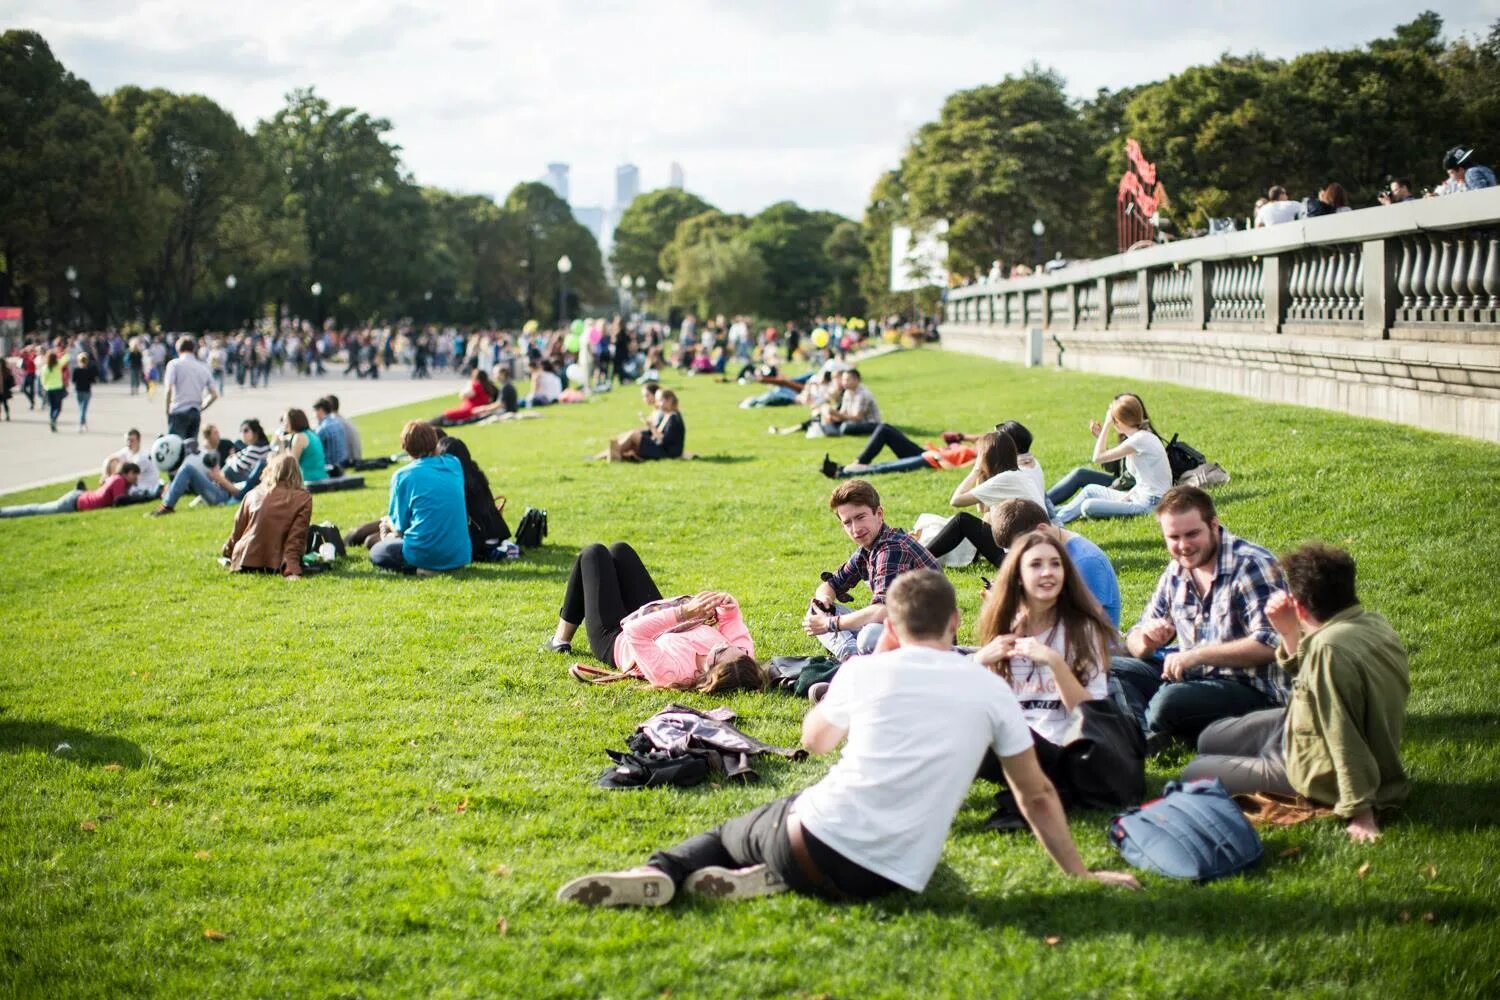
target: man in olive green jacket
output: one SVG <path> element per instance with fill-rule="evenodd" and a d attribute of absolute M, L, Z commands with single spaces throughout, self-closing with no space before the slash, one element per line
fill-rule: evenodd
<path fill-rule="evenodd" d="M 1351 840 L 1369 843 L 1380 836 L 1374 811 L 1401 804 L 1410 790 L 1399 752 L 1409 684 L 1407 655 L 1399 638 L 1383 617 L 1360 606 L 1355 590 L 1355 561 L 1343 550 L 1311 542 L 1280 559 L 1291 592 L 1275 595 L 1266 613 L 1281 638 L 1276 660 L 1294 679 L 1290 705 L 1217 722 L 1205 729 L 1198 742 L 1199 755 L 1183 773 L 1184 780 L 1219 777 L 1231 794 L 1264 792 L 1305 796 L 1346 820 Z"/>

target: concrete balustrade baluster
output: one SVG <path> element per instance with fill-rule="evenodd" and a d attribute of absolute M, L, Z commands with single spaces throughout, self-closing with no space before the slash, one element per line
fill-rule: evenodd
<path fill-rule="evenodd" d="M 1441 238 L 1439 264 L 1437 270 L 1437 287 L 1435 295 L 1437 299 L 1437 305 L 1445 311 L 1452 308 L 1454 304 L 1454 300 L 1452 280 L 1453 274 L 1453 241 L 1449 238 Z"/>
<path fill-rule="evenodd" d="M 1398 241 L 1400 249 L 1400 261 L 1397 269 L 1396 280 L 1397 291 L 1401 297 L 1399 307 L 1401 318 L 1409 318 L 1409 313 L 1413 303 L 1412 292 L 1412 270 L 1414 253 L 1411 239 L 1402 236 Z"/>
<path fill-rule="evenodd" d="M 1480 313 L 1485 303 L 1485 294 L 1483 284 L 1484 259 L 1486 244 L 1482 237 L 1477 235 L 1471 240 L 1469 269 L 1466 283 L 1474 321 L 1480 321 Z"/>
<path fill-rule="evenodd" d="M 1453 247 L 1452 274 L 1451 286 L 1453 293 L 1453 307 L 1459 310 L 1465 310 L 1469 303 L 1467 292 L 1468 252 L 1468 241 L 1461 236 L 1452 239 Z"/>
<path fill-rule="evenodd" d="M 1431 321 L 1438 320 L 1437 310 L 1441 309 L 1442 299 L 1439 277 L 1440 272 L 1441 244 L 1439 236 L 1432 234 L 1428 238 L 1429 248 L 1428 264 L 1425 285 L 1428 301 L 1428 313 L 1425 319 Z"/>

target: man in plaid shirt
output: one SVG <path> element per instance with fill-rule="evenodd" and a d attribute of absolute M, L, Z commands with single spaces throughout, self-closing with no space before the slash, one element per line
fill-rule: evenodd
<path fill-rule="evenodd" d="M 870 483 L 856 479 L 844 482 L 833 493 L 829 502 L 849 538 L 860 546 L 846 563 L 817 587 L 804 622 L 804 631 L 817 638 L 838 660 L 873 652 L 883 631 L 886 618 L 885 595 L 891 583 L 902 574 L 919 568 L 941 571 L 941 567 L 921 543 L 901 529 L 886 525 L 879 495 Z M 871 589 L 871 604 L 858 612 L 837 603 L 839 596 L 863 580 Z"/>
<path fill-rule="evenodd" d="M 1111 690 L 1117 701 L 1140 721 L 1150 749 L 1159 749 L 1174 736 L 1194 742 L 1205 727 L 1217 720 L 1286 704 L 1290 681 L 1274 659 L 1279 639 L 1265 612 L 1269 601 L 1284 585 L 1281 571 L 1271 552 L 1228 533 L 1219 523 L 1212 499 L 1199 488 L 1180 486 L 1169 490 L 1155 509 L 1172 561 L 1160 577 L 1155 593 L 1125 641 L 1131 657 L 1115 657 L 1111 664 Z M 1176 649 L 1157 662 L 1156 651 L 1175 641 Z"/>

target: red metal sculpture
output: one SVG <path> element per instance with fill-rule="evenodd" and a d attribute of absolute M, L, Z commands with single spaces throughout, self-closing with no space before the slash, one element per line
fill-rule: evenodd
<path fill-rule="evenodd" d="M 1158 212 L 1168 204 L 1167 193 L 1158 180 L 1155 165 L 1146 160 L 1138 142 L 1132 138 L 1126 138 L 1126 154 L 1130 165 L 1120 181 L 1117 193 L 1117 223 L 1118 249 L 1121 253 L 1140 242 L 1154 242 L 1157 234 Z"/>

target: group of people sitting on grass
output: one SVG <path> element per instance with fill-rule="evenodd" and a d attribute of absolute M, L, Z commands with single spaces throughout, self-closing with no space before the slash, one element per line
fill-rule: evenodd
<path fill-rule="evenodd" d="M 954 507 L 977 507 L 981 516 L 961 513 L 928 545 L 886 522 L 878 492 L 862 478 L 841 482 L 828 504 L 857 550 L 816 586 L 802 624 L 841 665 L 831 681 L 809 691 L 816 704 L 803 722 L 803 747 L 824 754 L 846 740 L 841 759 L 821 782 L 651 856 L 641 868 L 582 876 L 560 888 L 558 898 L 590 905 L 660 905 L 682 890 L 720 897 L 753 896 L 790 889 L 840 901 L 925 888 L 947 832 L 975 773 L 1004 784 L 1016 821 L 987 824 L 1001 830 L 1028 824 L 1065 872 L 1134 887 L 1130 876 L 1084 869 L 1063 820 L 1067 797 L 1062 748 L 1081 711 L 1104 713 L 1125 722 L 1147 755 L 1182 741 L 1197 750 L 1183 778 L 1218 778 L 1231 794 L 1285 796 L 1339 817 L 1356 843 L 1379 837 L 1378 811 L 1400 806 L 1409 790 L 1399 750 L 1409 688 L 1407 652 L 1388 622 L 1359 603 L 1354 559 L 1342 549 L 1311 542 L 1277 557 L 1226 529 L 1210 496 L 1198 487 L 1173 484 L 1165 453 L 1137 396 L 1122 394 L 1090 429 L 1095 463 L 1121 461 L 1128 483 L 1089 469 L 1075 470 L 1047 492 L 1025 428 L 1011 421 L 981 435 L 952 434 L 944 448 L 972 447 L 971 468 L 950 497 Z M 543 648 L 566 655 L 580 625 L 607 671 L 575 665 L 574 676 L 587 681 L 635 675 L 661 687 L 706 690 L 767 687 L 767 675 L 735 598 L 716 590 L 665 601 L 633 548 L 588 546 L 575 561 L 554 635 Z M 1099 546 L 1065 526 L 1079 519 L 1148 514 L 1157 520 L 1170 559 L 1135 625 L 1120 635 L 1121 593 L 1113 565 Z M 1000 571 L 986 586 L 973 646 L 960 646 L 956 597 L 936 558 L 955 536 L 968 539 Z M 860 465 L 886 446 L 907 460 L 921 447 L 887 425 L 878 425 Z M 870 604 L 856 609 L 849 593 L 862 582 L 870 589 Z"/>

